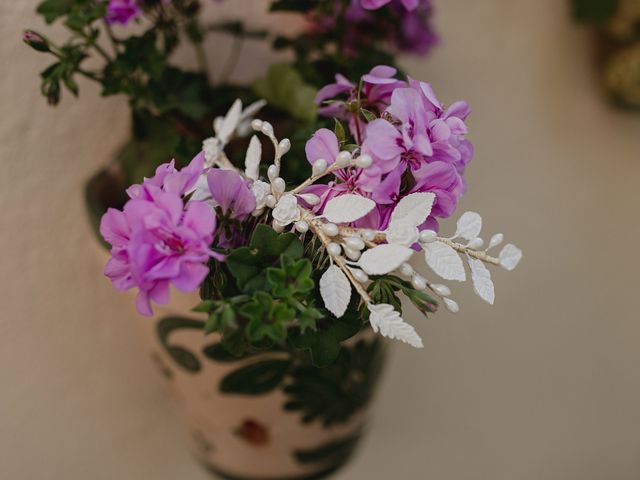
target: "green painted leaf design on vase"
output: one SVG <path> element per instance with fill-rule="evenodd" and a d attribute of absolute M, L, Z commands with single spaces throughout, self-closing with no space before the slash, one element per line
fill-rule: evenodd
<path fill-rule="evenodd" d="M 172 316 L 160 319 L 155 327 L 160 341 L 166 351 L 177 364 L 187 371 L 195 374 L 201 370 L 201 364 L 195 354 L 181 346 L 169 344 L 169 337 L 174 331 L 183 329 L 200 330 L 204 329 L 204 322 L 199 320 L 192 319 L 184 317 Z"/>
<path fill-rule="evenodd" d="M 269 359 L 255 362 L 234 371 L 224 377 L 220 384 L 220 392 L 231 394 L 254 395 L 261 395 L 269 392 L 281 385 L 291 366 L 291 360 L 287 359 Z"/>
<path fill-rule="evenodd" d="M 310 364 L 296 366 L 291 373 L 292 381 L 283 389 L 289 399 L 285 404 L 285 410 L 300 412 L 304 423 L 319 421 L 326 427 L 346 422 L 357 412 L 367 405 L 372 397 L 381 371 L 384 357 L 382 341 L 377 339 L 372 342 L 360 341 L 353 347 L 342 349 L 335 362 L 325 368 L 318 368 Z"/>

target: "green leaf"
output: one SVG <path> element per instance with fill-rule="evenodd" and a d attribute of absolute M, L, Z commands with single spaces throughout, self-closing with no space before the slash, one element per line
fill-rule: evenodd
<path fill-rule="evenodd" d="M 304 294 L 309 292 L 314 288 L 315 284 L 311 278 L 312 270 L 311 262 L 307 259 L 296 260 L 286 255 L 280 255 L 281 265 L 279 268 L 271 268 L 267 269 L 267 278 L 272 288 L 272 294 L 277 298 L 285 299 L 298 294 Z"/>
<path fill-rule="evenodd" d="M 217 331 L 224 331 L 237 328 L 236 318 L 236 314 L 232 306 L 226 303 L 222 302 L 216 309 L 211 312 L 205 326 L 205 333 L 208 334 Z"/>
<path fill-rule="evenodd" d="M 316 331 L 317 329 L 317 321 L 322 319 L 326 316 L 322 312 L 313 306 L 310 306 L 305 308 L 298 312 L 297 317 L 300 330 L 301 334 L 306 334 L 307 330 Z"/>
<path fill-rule="evenodd" d="M 367 122 L 371 122 L 377 119 L 377 116 L 373 113 L 370 111 L 363 108 L 361 108 L 360 111 L 362 115 L 367 121 Z"/>
<path fill-rule="evenodd" d="M 241 315 L 250 321 L 248 324 L 245 331 L 247 337 L 250 341 L 255 343 L 267 339 L 280 343 L 286 341 L 287 331 L 287 324 L 295 318 L 295 311 L 286 304 L 276 301 L 267 292 L 256 292 L 250 302 L 243 306 L 240 310 Z"/>
<path fill-rule="evenodd" d="M 240 290 L 249 294 L 259 291 L 270 290 L 267 280 L 267 268 L 276 265 L 282 254 L 295 260 L 303 256 L 304 249 L 302 244 L 295 234 L 289 233 L 279 234 L 266 225 L 260 224 L 255 229 L 249 245 L 235 250 L 228 255 L 226 265 L 235 279 Z"/>
<path fill-rule="evenodd" d="M 212 309 L 215 304 L 216 303 L 210 300 L 205 300 L 192 309 L 193 312 L 205 313 L 209 313 Z"/>
<path fill-rule="evenodd" d="M 619 0 L 572 0 L 573 15 L 578 21 L 585 22 L 592 22 L 601 23 L 613 17 L 619 8 Z"/>
<path fill-rule="evenodd" d="M 373 301 L 373 303 L 378 304 L 384 303 L 392 305 L 398 312 L 402 312 L 402 306 L 399 297 L 395 294 L 399 289 L 388 276 L 378 276 L 372 278 L 367 290 Z"/>
<path fill-rule="evenodd" d="M 229 394 L 258 395 L 267 393 L 279 386 L 284 379 L 291 365 L 291 360 L 272 359 L 256 362 L 236 370 L 224 377 L 220 385 L 220 392 Z"/>
<path fill-rule="evenodd" d="M 293 115 L 295 118 L 309 123 L 315 120 L 317 116 L 317 107 L 315 103 L 315 99 L 317 91 L 314 87 L 305 83 L 302 77 L 294 67 L 284 64 L 277 64 L 271 66 L 267 74 L 264 78 L 258 80 L 254 85 L 254 89 L 258 95 L 267 100 L 269 104 Z"/>
<path fill-rule="evenodd" d="M 73 6 L 75 0 L 45 0 L 39 4 L 36 10 L 44 19 L 46 23 L 50 24 L 59 18 L 69 13 Z"/>
<path fill-rule="evenodd" d="M 340 145 L 344 144 L 346 140 L 346 133 L 344 127 L 341 122 L 337 119 L 334 119 L 335 124 L 334 127 L 334 133 L 335 133 Z"/>
<path fill-rule="evenodd" d="M 339 354 L 342 346 L 342 342 L 352 337 L 359 332 L 362 326 L 362 322 L 358 313 L 355 309 L 350 307 L 346 314 L 338 320 L 332 316 L 326 319 L 325 324 L 318 327 L 317 331 L 307 331 L 303 333 L 296 334 L 292 334 L 291 343 L 295 348 L 306 350 L 310 353 L 312 362 L 317 367 L 321 368 L 331 364 L 335 361 Z"/>

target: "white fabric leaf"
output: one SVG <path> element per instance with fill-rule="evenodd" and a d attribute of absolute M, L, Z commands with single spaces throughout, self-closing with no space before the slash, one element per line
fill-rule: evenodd
<path fill-rule="evenodd" d="M 470 268 L 473 285 L 474 290 L 478 296 L 488 303 L 493 305 L 495 300 L 495 289 L 491 277 L 491 273 L 481 260 L 472 258 L 468 255 L 467 257 Z"/>
<path fill-rule="evenodd" d="M 245 162 L 245 175 L 249 178 L 256 181 L 259 177 L 259 168 L 261 160 L 262 152 L 262 145 L 258 137 L 255 134 L 251 139 L 246 153 Z"/>
<path fill-rule="evenodd" d="M 459 219 L 457 223 L 457 229 L 453 238 L 463 238 L 469 241 L 479 236 L 482 228 L 482 217 L 478 214 L 474 212 L 465 212 Z"/>
<path fill-rule="evenodd" d="M 252 103 L 246 107 L 242 113 L 241 118 L 243 120 L 249 119 L 253 117 L 256 113 L 264 107 L 268 103 L 263 99 L 261 99 Z"/>
<path fill-rule="evenodd" d="M 515 269 L 522 258 L 523 254 L 521 250 L 515 246 L 511 244 L 506 244 L 499 254 L 500 265 L 506 270 L 511 271 Z"/>
<path fill-rule="evenodd" d="M 236 99 L 221 123 L 217 132 L 217 137 L 225 144 L 229 141 L 239 123 L 242 112 L 242 103 L 240 99 Z"/>
<path fill-rule="evenodd" d="M 365 216 L 375 208 L 376 203 L 372 200 L 362 196 L 353 194 L 347 194 L 332 198 L 326 205 L 322 214 L 328 221 L 335 223 L 351 223 Z"/>
<path fill-rule="evenodd" d="M 435 242 L 425 246 L 425 259 L 430 268 L 439 276 L 447 280 L 465 281 L 466 274 L 462 260 L 456 251 L 450 246 L 440 242 Z"/>
<path fill-rule="evenodd" d="M 390 219 L 390 228 L 399 223 L 409 224 L 416 227 L 423 223 L 427 219 L 431 212 L 435 198 L 435 194 L 428 192 L 417 192 L 406 196 L 398 203 L 393 212 Z"/>
<path fill-rule="evenodd" d="M 386 274 L 396 269 L 410 258 L 415 251 L 405 246 L 393 244 L 383 244 L 364 252 L 357 263 L 367 274 L 374 275 L 381 275 Z"/>
<path fill-rule="evenodd" d="M 351 285 L 347 277 L 341 269 L 335 265 L 331 265 L 322 276 L 319 283 L 320 291 L 325 307 L 338 318 L 343 316 L 349 304 L 351 296 Z"/>
<path fill-rule="evenodd" d="M 392 339 L 396 339 L 408 344 L 416 348 L 423 348 L 423 344 L 422 340 L 415 330 L 413 326 L 405 322 L 393 306 L 386 304 L 379 304 L 377 305 L 369 304 L 370 315 L 369 320 L 374 332 L 379 333 L 383 336 Z"/>

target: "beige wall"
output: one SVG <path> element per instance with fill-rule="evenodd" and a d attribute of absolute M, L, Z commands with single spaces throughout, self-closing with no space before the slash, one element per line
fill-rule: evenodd
<path fill-rule="evenodd" d="M 535 480 L 637 480 L 640 476 L 640 297 L 638 290 L 640 219 L 640 117 L 608 109 L 600 97 L 591 67 L 587 34 L 569 25 L 563 1 L 558 0 L 436 0 L 443 45 L 429 61 L 406 60 L 412 75 L 431 81 L 446 102 L 465 97 L 474 108 L 470 131 L 478 151 L 468 175 L 471 190 L 461 206 L 483 212 L 488 230 L 502 230 L 526 251 L 521 268 L 512 275 L 497 271 L 498 301 L 493 309 L 476 300 L 468 288 L 455 288 L 464 310 L 456 317 L 443 312 L 426 321 L 413 317 L 427 345 L 421 352 L 398 346 L 388 372 L 369 440 L 352 466 L 339 479 Z M 65 100 L 57 110 L 46 107 L 39 95 L 37 74 L 46 61 L 19 44 L 21 26 L 41 26 L 32 12 L 37 0 L 1 1 L 0 6 L 0 159 L 0 249 L 2 262 L 0 336 L 0 477 L 10 479 L 207 479 L 185 452 L 179 427 L 162 395 L 145 354 L 139 349 L 133 322 L 140 322 L 129 297 L 116 293 L 101 275 L 102 264 L 82 210 L 83 181 L 110 157 L 127 135 L 127 107 L 121 99 L 100 100 L 96 87 L 83 84 L 82 101 Z M 257 71 L 269 60 L 254 50 L 251 67 Z M 235 8 L 250 10 L 249 1 Z"/>

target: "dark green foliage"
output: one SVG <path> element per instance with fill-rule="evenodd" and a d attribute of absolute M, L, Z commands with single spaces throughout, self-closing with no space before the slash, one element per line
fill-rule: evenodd
<path fill-rule="evenodd" d="M 246 327 L 246 336 L 250 342 L 257 342 L 267 339 L 280 343 L 286 341 L 288 323 L 294 320 L 295 316 L 295 310 L 290 307 L 286 303 L 277 301 L 273 296 L 266 292 L 256 292 L 250 301 L 241 308 L 239 312 L 242 316 L 248 319 L 248 323 Z"/>
<path fill-rule="evenodd" d="M 39 4 L 36 11 L 45 19 L 46 23 L 50 24 L 59 18 L 69 13 L 73 6 L 76 0 L 45 0 Z"/>
<path fill-rule="evenodd" d="M 244 247 L 234 250 L 227 258 L 227 265 L 236 282 L 239 289 L 246 293 L 251 293 L 268 288 L 267 279 L 267 268 L 277 265 L 282 255 L 294 260 L 300 259 L 303 254 L 303 247 L 296 235 L 290 233 L 279 234 L 266 225 L 258 225 L 254 231 L 248 247 Z"/>
<path fill-rule="evenodd" d="M 618 8 L 618 0 L 572 0 L 572 8 L 574 17 L 579 21 L 587 23 L 601 23 L 611 18 L 616 12 Z"/>
<path fill-rule="evenodd" d="M 299 294 L 303 295 L 309 293 L 314 287 L 314 283 L 311 278 L 312 270 L 311 262 L 307 259 L 301 259 L 297 260 L 288 255 L 282 254 L 280 260 L 280 266 L 267 268 L 267 279 L 271 287 L 274 297 L 282 299 L 287 299 L 295 296 Z"/>
<path fill-rule="evenodd" d="M 432 313 L 436 311 L 437 307 L 437 301 L 425 292 L 416 290 L 407 282 L 397 277 L 390 275 L 372 277 L 371 283 L 368 288 L 369 293 L 374 302 L 380 304 L 384 303 L 392 305 L 398 312 L 402 312 L 402 306 L 399 298 L 397 294 L 401 292 L 424 314 Z"/>
<path fill-rule="evenodd" d="M 306 84 L 299 72 L 292 66 L 284 64 L 277 64 L 271 66 L 266 76 L 258 80 L 254 85 L 254 89 L 258 95 L 268 101 L 271 105 L 281 109 L 289 113 L 295 118 L 310 123 L 316 118 L 316 107 L 315 103 L 316 89 L 310 85 Z"/>
<path fill-rule="evenodd" d="M 292 333 L 290 342 L 296 348 L 308 351 L 313 364 L 318 367 L 324 367 L 334 362 L 340 352 L 342 346 L 342 342 L 350 338 L 359 332 L 362 327 L 362 321 L 356 309 L 352 306 L 342 318 L 337 319 L 327 312 L 324 319 L 317 324 L 317 330 L 304 332 L 298 331 Z"/>

